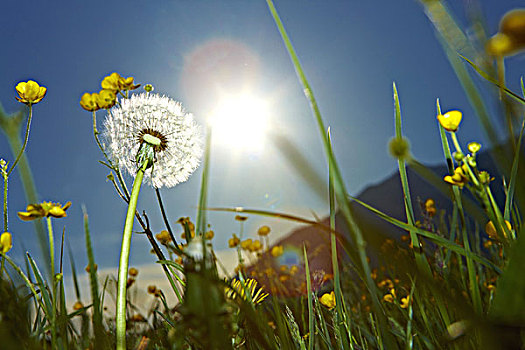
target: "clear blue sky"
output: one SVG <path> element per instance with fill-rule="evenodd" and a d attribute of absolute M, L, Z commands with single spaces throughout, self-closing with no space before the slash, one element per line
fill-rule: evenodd
<path fill-rule="evenodd" d="M 106 180 L 107 169 L 98 163 L 102 157 L 93 140 L 90 114 L 80 108 L 78 101 L 83 93 L 97 91 L 102 78 L 115 70 L 125 76 L 134 76 L 137 82 L 154 84 L 156 91 L 180 100 L 202 125 L 217 102 L 217 87 L 230 94 L 246 88 L 271 102 L 272 130 L 279 130 L 296 143 L 320 174 L 326 175 L 326 166 L 314 121 L 285 49 L 264 1 L 182 1 L 7 1 L 1 7 L 0 101 L 8 112 L 16 112 L 21 106 L 14 98 L 16 82 L 35 79 L 48 88 L 48 95 L 35 109 L 27 153 L 41 199 L 73 203 L 67 218 L 55 221 L 55 232 L 61 232 L 64 225 L 80 267 L 85 265 L 81 205 L 87 206 L 98 263 L 106 267 L 117 266 L 125 207 Z M 380 181 L 394 171 L 397 163 L 387 154 L 387 143 L 393 132 L 392 81 L 396 81 L 400 93 L 405 131 L 416 157 L 427 163 L 441 162 L 442 158 L 435 118 L 435 98 L 441 98 L 443 109 L 460 108 L 465 114 L 460 136 L 465 142 L 484 138 L 419 2 L 413 0 L 347 1 L 287 1 L 275 1 L 312 86 L 326 124 L 331 126 L 335 150 L 350 192 L 355 194 L 370 184 Z M 216 143 L 212 151 L 210 206 L 243 206 L 309 215 L 311 209 L 319 215 L 327 214 L 327 206 L 300 179 L 275 148 L 269 143 L 259 155 L 237 152 Z M 20 222 L 15 213 L 27 206 L 16 173 L 9 187 L 10 229 L 14 237 L 14 256 L 21 257 L 21 242 L 35 255 L 39 255 L 32 224 Z M 181 216 L 195 217 L 201 172 L 200 168 L 188 182 L 162 192 L 173 223 Z M 506 11 L 524 4 L 521 0 L 481 0 L 490 33 L 495 33 L 500 18 Z M 218 249 L 226 248 L 228 237 L 239 229 L 231 214 L 210 213 L 210 221 L 216 233 L 215 243 Z M 144 187 L 139 205 L 149 213 L 155 233 L 163 229 L 152 189 Z M 145 238 L 136 236 L 133 244 L 132 265 L 154 261 Z M 509 86 L 516 88 L 525 61 L 523 55 L 508 59 Z M 254 217 L 247 222 L 247 233 L 252 234 L 266 220 Z M 0 139 L 0 157 L 13 160 L 3 135 Z M 452 6 L 460 22 L 464 24 L 464 2 Z M 288 229 L 276 222 L 270 222 L 275 228 Z M 99 126 L 105 114 L 98 112 Z"/>

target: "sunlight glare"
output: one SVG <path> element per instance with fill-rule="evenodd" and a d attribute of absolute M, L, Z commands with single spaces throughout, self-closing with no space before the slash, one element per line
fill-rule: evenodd
<path fill-rule="evenodd" d="M 262 150 L 264 145 L 264 138 L 268 125 L 268 110 L 265 101 L 250 95 L 244 94 L 239 96 L 230 96 L 222 100 L 212 117 L 211 122 L 214 141 L 218 141 L 222 144 L 232 147 L 237 150 L 253 152 L 258 152 Z"/>

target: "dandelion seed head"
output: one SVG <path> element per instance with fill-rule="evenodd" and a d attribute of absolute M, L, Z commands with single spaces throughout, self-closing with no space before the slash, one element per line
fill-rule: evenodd
<path fill-rule="evenodd" d="M 142 144 L 146 142 L 153 147 L 155 154 L 154 165 L 146 170 L 145 177 L 150 184 L 157 188 L 166 187 L 172 187 L 187 180 L 199 165 L 203 151 L 201 135 L 201 130 L 194 120 L 192 114 L 185 112 L 181 104 L 168 97 L 150 93 L 134 94 L 130 99 L 120 99 L 120 106 L 118 104 L 109 111 L 104 124 L 105 128 L 104 135 L 112 160 L 133 177 L 136 175 L 138 167 L 136 157 Z"/>

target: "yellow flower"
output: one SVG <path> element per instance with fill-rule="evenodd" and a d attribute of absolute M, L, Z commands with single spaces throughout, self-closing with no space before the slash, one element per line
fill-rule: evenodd
<path fill-rule="evenodd" d="M 256 252 L 262 249 L 262 245 L 260 241 L 258 240 L 254 240 L 250 246 L 249 249 L 251 252 Z"/>
<path fill-rule="evenodd" d="M 81 309 L 85 306 L 79 301 L 77 301 L 73 306 L 73 311 L 74 309 L 76 311 Z"/>
<path fill-rule="evenodd" d="M 128 272 L 130 276 L 135 277 L 137 276 L 139 272 L 136 268 L 132 267 L 131 267 Z"/>
<path fill-rule="evenodd" d="M 120 75 L 118 82 L 119 89 L 124 91 L 137 89 L 140 85 L 141 84 L 133 85 L 134 79 L 133 77 L 124 78 L 121 76 Z"/>
<path fill-rule="evenodd" d="M 497 240 L 498 236 L 496 228 L 493 222 L 489 221 L 486 225 L 485 230 L 490 239 Z M 505 219 L 505 223 L 509 231 L 512 230 L 512 226 L 510 222 L 506 220 Z M 505 238 L 507 237 L 506 233 L 503 227 L 501 227 L 501 231 L 503 232 Z"/>
<path fill-rule="evenodd" d="M 438 115 L 437 118 L 442 127 L 446 130 L 450 132 L 456 132 L 462 119 L 462 113 L 457 110 L 453 110 L 448 112 L 443 115 L 443 114 Z"/>
<path fill-rule="evenodd" d="M 319 300 L 320 303 L 330 309 L 333 309 L 336 305 L 335 293 L 332 291 L 333 292 L 323 294 Z"/>
<path fill-rule="evenodd" d="M 29 221 L 40 218 L 47 217 L 51 216 L 55 218 L 59 218 L 66 217 L 66 210 L 71 206 L 71 202 L 67 202 L 64 206 L 61 206 L 60 203 L 44 202 L 40 204 L 31 204 L 26 207 L 26 212 L 18 212 L 18 217 L 24 221 Z"/>
<path fill-rule="evenodd" d="M 468 177 L 466 176 L 462 167 L 458 167 L 454 170 L 454 174 L 452 176 L 448 175 L 444 177 L 444 181 L 453 185 L 459 186 L 461 189 L 468 181 Z"/>
<path fill-rule="evenodd" d="M 116 104 L 116 94 L 114 91 L 110 90 L 103 89 L 98 93 L 97 104 L 100 108 L 104 109 L 108 109 L 112 107 Z"/>
<path fill-rule="evenodd" d="M 91 112 L 96 111 L 100 109 L 98 102 L 99 94 L 97 93 L 91 93 L 93 94 L 88 93 L 84 93 L 81 98 L 80 103 L 81 107 L 86 110 Z"/>
<path fill-rule="evenodd" d="M 210 240 L 214 238 L 214 231 L 212 230 L 208 230 L 210 231 L 205 232 L 205 239 Z"/>
<path fill-rule="evenodd" d="M 283 246 L 281 245 L 279 246 L 274 246 L 271 250 L 271 255 L 275 257 L 281 256 L 283 254 L 284 250 Z"/>
<path fill-rule="evenodd" d="M 298 271 L 298 266 L 294 265 L 293 264 L 290 268 L 290 272 L 289 270 L 290 275 L 295 275 Z"/>
<path fill-rule="evenodd" d="M 401 298 L 401 302 L 400 304 L 401 308 L 407 308 L 409 306 L 410 302 L 410 297 L 409 295 L 405 296 L 407 297 Z"/>
<path fill-rule="evenodd" d="M 47 91 L 47 88 L 39 85 L 38 83 L 32 80 L 25 82 L 21 82 L 17 84 L 15 88 L 19 96 L 20 97 L 16 97 L 17 100 L 27 105 L 35 104 L 41 101 L 44 97 Z"/>
<path fill-rule="evenodd" d="M 12 237 L 10 233 L 8 232 L 4 232 L 0 237 L 0 251 L 4 254 L 8 252 L 12 247 Z"/>
<path fill-rule="evenodd" d="M 157 234 L 156 233 L 156 237 L 159 242 L 164 245 L 169 244 L 167 243 L 171 242 L 171 237 L 168 231 L 164 230 Z"/>
<path fill-rule="evenodd" d="M 394 302 L 394 298 L 392 294 L 386 294 L 383 296 L 383 300 L 387 302 L 392 303 Z"/>
<path fill-rule="evenodd" d="M 247 239 L 241 242 L 241 248 L 245 250 L 249 250 L 252 244 L 252 239 Z"/>
<path fill-rule="evenodd" d="M 231 282 L 231 288 L 226 286 L 226 296 L 231 299 L 235 299 L 239 294 L 242 299 L 246 300 L 245 289 L 249 291 L 252 300 L 254 304 L 258 304 L 262 302 L 269 294 L 264 292 L 262 287 L 257 287 L 257 281 L 253 279 L 249 278 L 245 280 L 244 284 L 246 288 L 243 287 L 239 279 L 234 278 Z"/>
<path fill-rule="evenodd" d="M 258 235 L 262 236 L 266 236 L 271 232 L 270 227 L 269 227 L 265 225 L 263 226 L 261 226 L 258 230 Z"/>
<path fill-rule="evenodd" d="M 238 246 L 240 242 L 240 240 L 234 233 L 232 237 L 232 238 L 229 239 L 228 242 L 230 248 L 233 248 Z"/>
<path fill-rule="evenodd" d="M 426 200 L 425 205 L 425 210 L 430 217 L 433 217 L 436 213 L 435 201 L 431 198 L 430 198 Z"/>
<path fill-rule="evenodd" d="M 115 91 L 115 92 L 120 90 L 119 84 L 119 80 L 123 78 L 118 73 L 114 72 L 107 76 L 102 80 L 101 85 L 102 89 Z"/>
<path fill-rule="evenodd" d="M 494 56 L 510 56 L 525 48 L 525 9 L 516 9 L 508 12 L 504 15 L 500 23 L 500 31 L 497 33 L 487 41 L 486 49 L 488 53 Z"/>

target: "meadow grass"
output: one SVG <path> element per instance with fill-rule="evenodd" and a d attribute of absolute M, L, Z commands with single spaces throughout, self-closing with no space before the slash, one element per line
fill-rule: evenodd
<path fill-rule="evenodd" d="M 207 198 L 209 183 L 212 129 L 207 129 L 199 200 L 195 223 L 188 217 L 177 220 L 184 230 L 184 243 L 176 240 L 163 205 L 160 188 L 154 188 L 166 230 L 154 236 L 146 213 L 135 210 L 142 179 L 162 150 L 162 136 L 156 133 L 142 139 L 137 160 L 139 169 L 130 193 L 118 163 L 99 140 L 96 110 L 122 107 L 138 87 L 132 79 L 113 74 L 103 80 L 108 89 L 81 97 L 81 106 L 93 114 L 93 134 L 104 158 L 101 163 L 112 171 L 108 178 L 128 208 L 118 278 L 101 279 L 94 256 L 88 216 L 84 208 L 84 224 L 89 292 L 79 287 L 77 266 L 69 248 L 68 252 L 76 302 L 68 309 L 64 279 L 64 231 L 56 242 L 52 222 L 65 216 L 70 203 L 39 203 L 24 149 L 28 142 L 31 116 L 39 110 L 37 104 L 45 95 L 45 89 L 30 82 L 17 86 L 20 101 L 29 108 L 10 117 L 0 108 L 0 124 L 12 148 L 14 163 L 2 162 L 4 231 L 0 239 L 0 336 L 2 348 L 53 349 L 229 349 L 358 349 L 525 348 L 525 281 L 521 276 L 525 260 L 525 244 L 521 216 L 525 203 L 524 173 L 518 164 L 522 158 L 523 117 L 525 89 L 522 79 L 520 93 L 505 87 L 504 57 L 524 47 L 525 40 L 492 56 L 468 40 L 447 9 L 438 0 L 420 0 L 491 144 L 491 151 L 501 173 L 489 174 L 476 163 L 481 145 L 474 142 L 462 147 L 458 130 L 462 113 L 455 111 L 442 112 L 438 99 L 435 108 L 447 173 L 440 178 L 414 158 L 402 130 L 402 110 L 397 85 L 393 84 L 393 107 L 395 134 L 389 144 L 391 154 L 397 159 L 406 220 L 399 220 L 348 194 L 345 181 L 332 148 L 330 129 L 326 127 L 298 56 L 272 1 L 267 0 L 269 11 L 282 38 L 310 106 L 322 142 L 328 170 L 329 223 L 285 213 L 243 208 L 211 208 Z M 244 240 L 242 229 L 248 214 L 311 225 L 330 240 L 331 271 L 311 271 L 312 247 L 300 246 L 303 257 L 301 265 L 280 266 L 275 258 L 283 254 L 283 247 L 269 244 L 270 227 L 260 227 L 258 240 Z M 34 222 L 44 261 L 36 262 L 28 251 L 22 268 L 8 255 L 12 245 L 7 220 L 8 181 L 16 167 L 21 177 L 29 205 L 19 218 Z M 147 287 L 151 305 L 146 309 L 137 306 L 133 298 L 138 271 L 128 267 L 129 244 L 135 220 L 146 235 L 172 291 Z M 238 264 L 233 275 L 222 279 L 212 244 L 215 233 L 207 223 L 206 212 L 212 210 L 236 213 L 241 230 L 228 241 L 231 248 L 237 250 Z M 504 109 L 509 147 L 499 146 L 487 108 L 474 79 L 484 79 L 492 84 Z M 411 194 L 406 167 L 410 167 L 451 200 L 453 212 L 445 212 L 430 198 L 417 208 Z M 355 222 L 356 207 L 362 207 L 405 233 L 399 237 L 368 230 Z M 494 186 L 504 186 L 504 202 L 499 203 L 493 194 Z M 302 159 L 290 159 L 294 167 L 314 173 Z M 106 312 L 108 294 L 119 305 L 114 314 Z M 25 114 L 29 114 L 23 144 L 19 137 Z M 175 296 L 178 304 L 169 306 L 167 292 Z M 502 185 L 492 182 L 494 176 L 506 179 Z M 344 225 L 336 226 L 336 218 L 341 218 Z M 152 90 L 147 84 L 145 99 Z M 312 174 L 310 181 L 321 181 Z M 85 306 L 80 300 L 90 300 Z"/>

